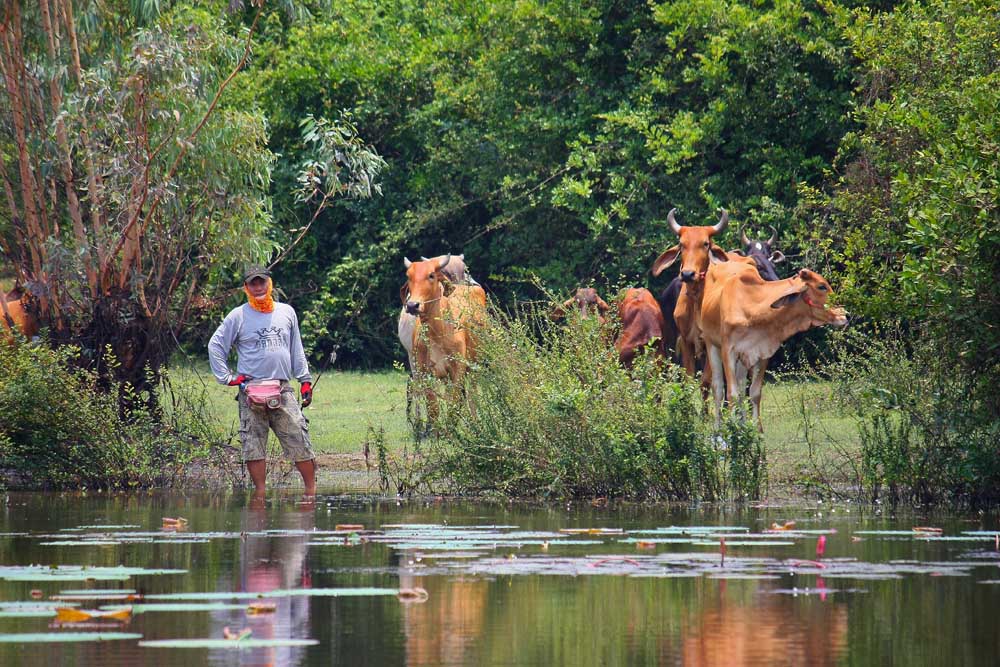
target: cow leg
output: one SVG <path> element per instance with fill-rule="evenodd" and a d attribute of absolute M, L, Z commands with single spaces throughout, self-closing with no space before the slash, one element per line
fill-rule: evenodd
<path fill-rule="evenodd" d="M 682 336 L 678 338 L 678 345 L 680 349 L 682 363 L 689 377 L 695 377 L 695 354 L 694 343 Z"/>
<path fill-rule="evenodd" d="M 748 368 L 740 361 L 737 358 L 733 363 L 736 382 L 736 400 L 732 403 L 731 407 L 739 412 L 740 418 L 746 419 L 746 407 L 745 403 L 748 374 Z"/>
<path fill-rule="evenodd" d="M 725 388 L 725 373 L 717 370 L 713 373 L 709 372 L 710 378 L 712 385 L 715 407 L 715 426 L 717 429 L 721 427 L 721 421 L 722 405 Z M 708 349 L 708 362 L 706 366 L 707 373 L 711 368 L 720 369 L 723 367 L 722 357 L 720 348 L 709 344 Z"/>
<path fill-rule="evenodd" d="M 724 344 L 721 351 L 721 359 L 722 365 L 725 375 L 725 380 L 727 391 L 727 399 L 730 410 L 734 410 L 740 397 L 739 390 L 739 382 L 736 373 L 736 362 L 731 353 Z"/>
<path fill-rule="evenodd" d="M 752 380 L 750 386 L 750 399 L 752 407 L 752 414 L 757 424 L 759 433 L 763 433 L 760 404 L 761 403 L 762 391 L 766 370 L 770 359 L 762 359 L 753 369 Z"/>

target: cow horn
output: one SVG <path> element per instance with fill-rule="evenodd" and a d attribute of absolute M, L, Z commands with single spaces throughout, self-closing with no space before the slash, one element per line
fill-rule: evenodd
<path fill-rule="evenodd" d="M 729 220 L 729 215 L 726 209 L 722 209 L 722 214 L 718 223 L 713 226 L 713 235 L 718 233 L 724 230 L 728 224 Z"/>
<path fill-rule="evenodd" d="M 776 243 L 778 236 L 777 231 L 774 226 L 769 226 L 772 231 L 772 234 L 767 243 L 769 247 Z"/>
<path fill-rule="evenodd" d="M 425 256 L 421 255 L 421 261 L 429 261 L 429 258 Z"/>
<path fill-rule="evenodd" d="M 404 265 L 408 270 L 412 264 L 411 260 L 410 260 L 404 256 Z"/>
<path fill-rule="evenodd" d="M 750 239 L 749 239 L 745 233 L 745 228 L 741 228 L 741 243 L 745 246 L 749 246 L 751 243 Z"/>
<path fill-rule="evenodd" d="M 673 208 L 668 214 L 667 218 L 671 229 L 675 234 L 680 235 L 681 231 L 681 226 L 676 222 L 675 218 L 676 208 Z"/>
<path fill-rule="evenodd" d="M 449 254 L 445 256 L 443 260 L 439 261 L 438 268 L 439 270 L 442 269 L 450 262 L 451 258 L 451 254 L 449 252 Z"/>

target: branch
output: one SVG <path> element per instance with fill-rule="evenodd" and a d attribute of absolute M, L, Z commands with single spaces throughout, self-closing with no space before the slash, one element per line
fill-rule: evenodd
<path fill-rule="evenodd" d="M 218 89 L 213 100 L 200 121 L 183 142 L 182 147 L 163 181 L 168 182 L 174 177 L 181 161 L 186 154 L 194 139 L 204 126 L 213 112 L 226 88 L 235 76 L 242 70 L 246 63 L 250 53 L 252 42 L 252 36 L 263 10 L 263 4 L 261 4 L 249 29 L 243 54 L 235 67 Z M 122 232 L 112 251 L 105 259 L 102 269 L 102 273 L 106 272 L 112 259 L 118 255 L 125 243 L 131 230 L 142 216 L 142 210 L 149 192 L 148 185 L 149 161 L 144 172 L 145 185 L 142 196 L 134 213 Z M 154 197 L 140 231 L 140 237 L 145 231 L 146 225 L 153 216 L 162 198 L 161 193 L 166 190 L 161 190 Z M 162 148 L 162 144 L 156 148 L 156 153 Z"/>

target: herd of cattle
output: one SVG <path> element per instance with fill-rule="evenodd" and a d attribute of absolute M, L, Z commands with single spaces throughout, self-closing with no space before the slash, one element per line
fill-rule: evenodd
<path fill-rule="evenodd" d="M 713 237 L 727 228 L 729 217 L 724 210 L 718 223 L 710 226 L 681 226 L 676 220 L 676 208 L 667 215 L 670 227 L 680 240 L 652 262 L 653 277 L 680 260 L 680 271 L 657 299 L 645 288 L 628 288 L 618 303 L 619 332 L 614 344 L 621 363 L 630 369 L 637 354 L 647 350 L 661 359 L 673 359 L 675 350 L 687 373 L 693 377 L 701 364 L 703 391 L 712 390 L 717 425 L 720 421 L 723 399 L 734 405 L 746 394 L 748 375 L 752 415 L 761 431 L 760 405 L 763 382 L 768 363 L 783 342 L 795 334 L 820 325 L 846 326 L 847 312 L 826 303 L 832 291 L 827 280 L 805 268 L 790 278 L 779 279 L 774 266 L 786 258 L 774 248 L 776 232 L 766 241 L 753 241 L 741 232 L 742 249 L 728 252 L 713 243 Z M 453 381 L 463 378 L 467 361 L 476 359 L 476 331 L 486 320 L 486 292 L 468 275 L 463 255 L 446 255 L 414 262 L 404 258 L 407 281 L 400 290 L 399 338 L 408 354 L 412 373 Z M 593 288 L 581 288 L 556 310 L 560 316 L 572 311 L 583 317 L 597 317 L 603 325 L 610 307 Z M 433 411 L 436 398 L 430 393 L 427 406 Z"/>

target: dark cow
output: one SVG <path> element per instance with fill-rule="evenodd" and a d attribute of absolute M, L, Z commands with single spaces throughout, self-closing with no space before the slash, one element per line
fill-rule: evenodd
<path fill-rule="evenodd" d="M 29 292 L 17 285 L 6 294 L 0 295 L 0 340 L 14 340 L 13 332 L 18 330 L 26 339 L 31 339 L 39 333 L 40 325 L 35 309 L 36 303 Z"/>
<path fill-rule="evenodd" d="M 631 368 L 636 355 L 643 349 L 650 345 L 656 357 L 665 358 L 665 352 L 663 344 L 663 318 L 659 306 L 650 291 L 644 288 L 629 288 L 620 303 L 618 309 L 621 326 L 621 333 L 615 343 L 620 363 L 627 368 Z"/>

